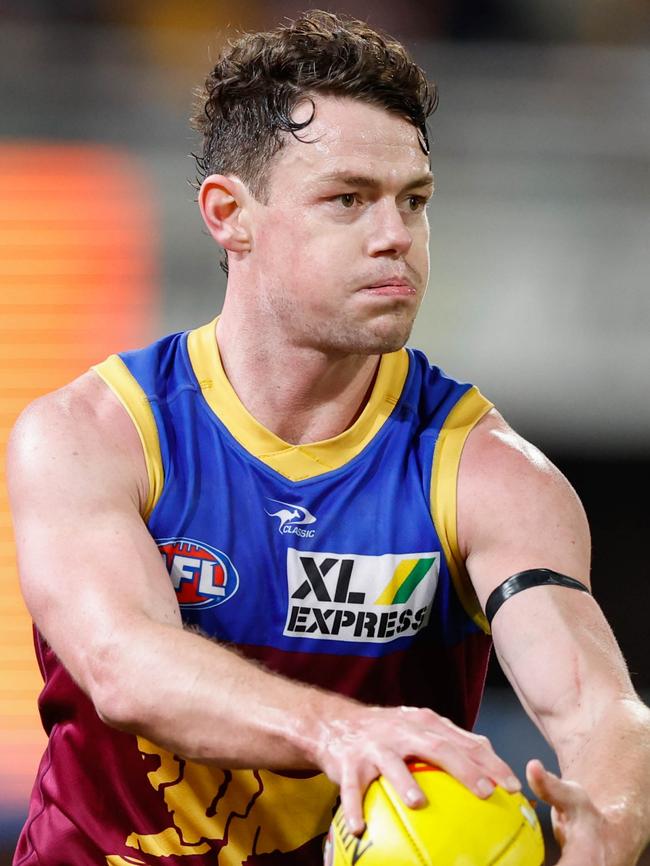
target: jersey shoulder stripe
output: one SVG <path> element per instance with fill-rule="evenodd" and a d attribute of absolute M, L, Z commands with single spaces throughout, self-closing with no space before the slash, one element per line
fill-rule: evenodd
<path fill-rule="evenodd" d="M 149 485 L 148 496 L 142 511 L 142 517 L 146 520 L 150 516 L 162 493 L 164 482 L 164 474 L 158 429 L 148 396 L 118 355 L 112 355 L 104 361 L 90 368 L 97 373 L 121 402 L 133 422 L 142 444 L 145 460 Z"/>
<path fill-rule="evenodd" d="M 440 431 L 435 445 L 430 494 L 432 515 L 445 555 L 455 589 L 466 612 L 485 633 L 489 634 L 490 628 L 474 590 L 459 549 L 457 530 L 457 483 L 459 467 L 463 449 L 470 432 L 493 406 L 474 385 L 463 394 L 447 416 Z"/>

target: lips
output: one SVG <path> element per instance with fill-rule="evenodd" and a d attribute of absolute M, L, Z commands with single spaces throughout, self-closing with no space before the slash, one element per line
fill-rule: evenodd
<path fill-rule="evenodd" d="M 390 277 L 381 279 L 369 285 L 363 287 L 362 291 L 376 295 L 399 296 L 411 296 L 416 294 L 416 290 L 408 279 L 401 277 Z"/>

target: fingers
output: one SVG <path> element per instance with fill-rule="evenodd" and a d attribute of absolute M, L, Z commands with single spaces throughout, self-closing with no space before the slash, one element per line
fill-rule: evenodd
<path fill-rule="evenodd" d="M 510 766 L 495 753 L 489 740 L 485 737 L 472 734 L 461 730 L 461 734 L 470 740 L 466 752 L 464 748 L 460 751 L 464 754 L 468 754 L 472 761 L 479 769 L 484 777 L 508 791 L 514 793 L 521 790 L 521 784 L 514 773 Z M 465 744 L 461 739 L 461 745 Z"/>
<path fill-rule="evenodd" d="M 403 801 L 411 808 L 419 808 L 427 805 L 427 798 L 402 758 L 396 755 L 386 754 L 382 760 L 381 773 L 392 786 Z"/>
<path fill-rule="evenodd" d="M 422 729 L 422 739 L 410 744 L 414 751 L 402 753 L 406 755 L 411 754 L 441 767 L 454 776 L 479 796 L 485 797 L 490 795 L 496 784 L 513 793 L 521 790 L 521 784 L 508 764 L 496 755 L 489 740 L 484 736 L 475 734 L 458 727 L 449 720 L 425 709 L 414 710 L 403 708 Z"/>
<path fill-rule="evenodd" d="M 602 848 L 605 832 L 603 828 L 603 817 L 583 787 L 576 782 L 565 780 L 546 770 L 540 761 L 535 759 L 529 762 L 526 769 L 527 780 L 535 795 L 552 806 L 552 821 L 554 834 L 562 849 L 561 866 L 581 866 L 586 863 L 602 866 L 604 862 Z"/>
<path fill-rule="evenodd" d="M 519 791 L 521 786 L 510 767 L 495 754 L 487 738 L 464 731 L 431 710 L 404 708 L 367 708 L 355 711 L 354 717 L 334 720 L 321 728 L 321 747 L 318 751 L 320 767 L 340 786 L 341 803 L 349 831 L 356 835 L 363 831 L 364 823 L 362 803 L 367 785 L 381 774 L 387 779 L 407 806 L 415 808 L 426 804 L 426 798 L 406 765 L 407 760 L 415 758 L 436 765 L 453 776 L 479 797 L 488 798 L 497 784 L 511 792 Z"/>
<path fill-rule="evenodd" d="M 364 767 L 358 762 L 346 764 L 341 782 L 341 801 L 349 831 L 355 835 L 361 833 L 365 827 L 362 805 L 364 792 L 371 781 L 381 775 L 389 782 L 406 805 L 413 809 L 426 805 L 426 798 L 405 762 L 411 756 L 398 754 L 386 749 L 375 755 L 373 763 Z M 480 798 L 488 798 L 494 790 L 495 782 L 486 773 L 484 768 L 453 744 L 447 743 L 438 737 L 430 737 L 428 742 L 417 751 L 417 757 L 441 768 L 457 779 Z M 518 791 L 520 787 L 518 780 L 514 779 Z"/>
<path fill-rule="evenodd" d="M 552 785 L 551 778 L 557 778 L 553 774 L 546 770 L 539 758 L 529 761 L 526 767 L 526 776 L 528 784 L 535 795 L 546 802 L 548 802 L 547 797 L 550 796 L 550 785 Z"/>
<path fill-rule="evenodd" d="M 396 755 L 386 753 L 382 758 L 381 766 L 366 765 L 365 768 L 351 764 L 344 770 L 340 786 L 340 798 L 348 830 L 354 835 L 360 835 L 365 827 L 363 812 L 363 799 L 366 789 L 372 781 L 381 775 L 393 786 L 400 797 L 410 808 L 418 808 L 426 805 L 426 798 L 404 761 Z"/>
<path fill-rule="evenodd" d="M 535 795 L 556 809 L 560 813 L 570 813 L 580 808 L 584 808 L 589 801 L 585 791 L 581 786 L 574 782 L 563 780 L 553 773 L 545 769 L 541 761 L 535 759 L 528 762 L 526 772 L 528 782 Z"/>
<path fill-rule="evenodd" d="M 484 798 L 489 796 L 497 784 L 512 793 L 520 791 L 521 785 L 509 765 L 497 756 L 487 738 L 458 728 L 446 719 L 436 719 L 435 729 L 427 732 L 427 740 L 421 748 L 424 754 L 417 753 L 418 757 L 437 765 L 458 779 L 478 796 Z"/>
<path fill-rule="evenodd" d="M 471 753 L 461 750 L 454 744 L 436 738 L 436 741 L 426 754 L 420 755 L 423 759 L 441 768 L 457 779 L 480 798 L 488 798 L 495 789 L 495 781 L 486 766 L 484 761 L 477 761 Z"/>
<path fill-rule="evenodd" d="M 358 765 L 351 765 L 344 766 L 340 786 L 340 797 L 347 828 L 354 835 L 360 835 L 365 828 L 362 805 L 365 789 L 372 779 L 368 779 L 365 785 L 361 784 Z"/>
<path fill-rule="evenodd" d="M 526 777 L 531 790 L 537 798 L 553 806 L 551 815 L 552 819 L 553 834 L 560 845 L 564 850 L 566 843 L 566 837 L 564 829 L 564 818 L 553 805 L 554 801 L 553 791 L 555 787 L 554 782 L 557 777 L 545 769 L 541 761 L 535 759 L 528 762 L 526 769 Z"/>

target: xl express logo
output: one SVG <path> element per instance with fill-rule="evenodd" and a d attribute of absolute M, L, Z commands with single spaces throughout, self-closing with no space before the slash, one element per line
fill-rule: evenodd
<path fill-rule="evenodd" d="M 183 609 L 209 608 L 221 604 L 231 598 L 239 587 L 239 574 L 231 561 L 225 553 L 198 541 L 187 539 L 159 539 L 157 543 L 177 595 L 179 606 Z"/>
<path fill-rule="evenodd" d="M 307 553 L 290 548 L 287 553 L 288 607 L 284 635 L 288 636 L 341 641 L 382 643 L 415 634 L 427 624 L 438 580 L 440 560 L 439 552 L 403 554 L 365 555 L 345 555 L 322 552 Z"/>

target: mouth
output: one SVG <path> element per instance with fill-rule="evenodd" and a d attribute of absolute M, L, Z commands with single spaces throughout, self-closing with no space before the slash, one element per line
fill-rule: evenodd
<path fill-rule="evenodd" d="M 362 287 L 361 291 L 367 294 L 383 296 L 398 297 L 406 297 L 415 296 L 417 293 L 415 288 L 409 280 L 403 277 L 394 277 L 381 279 L 367 286 Z"/>

